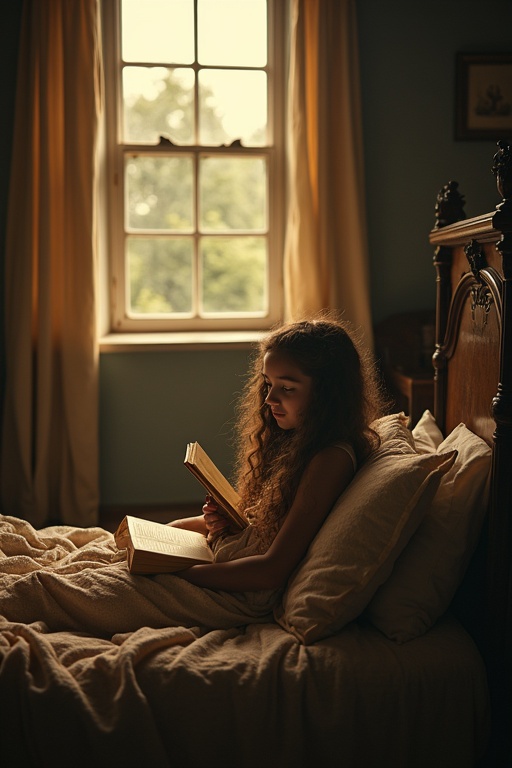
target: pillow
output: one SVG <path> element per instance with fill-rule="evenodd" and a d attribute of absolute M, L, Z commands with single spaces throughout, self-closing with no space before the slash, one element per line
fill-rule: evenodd
<path fill-rule="evenodd" d="M 290 578 L 281 600 L 274 609 L 274 617 L 279 624 L 306 645 L 335 633 L 362 613 L 377 589 L 389 575 L 396 559 L 420 523 L 438 487 L 441 477 L 452 466 L 456 453 L 419 455 L 409 446 L 402 414 L 374 424 L 383 437 L 381 446 L 357 473 L 336 503 L 309 548 L 304 559 Z"/>
<path fill-rule="evenodd" d="M 419 453 L 435 452 L 443 441 L 443 435 L 436 422 L 434 417 L 430 411 L 426 410 L 421 417 L 412 431 L 415 449 Z"/>
<path fill-rule="evenodd" d="M 379 435 L 382 443 L 386 443 L 386 448 L 387 452 L 404 453 L 416 453 L 414 437 L 408 426 L 411 419 L 403 412 L 383 416 L 370 425 Z"/>
<path fill-rule="evenodd" d="M 391 575 L 375 594 L 365 614 L 375 626 L 391 639 L 404 642 L 424 634 L 447 609 L 463 577 L 477 544 L 486 510 L 491 462 L 491 448 L 461 422 L 438 447 L 438 454 L 455 449 L 457 454 L 454 464 L 442 478 L 439 489 L 429 510 L 405 550 L 398 559 Z M 432 415 L 426 418 L 428 431 L 432 434 Z"/>

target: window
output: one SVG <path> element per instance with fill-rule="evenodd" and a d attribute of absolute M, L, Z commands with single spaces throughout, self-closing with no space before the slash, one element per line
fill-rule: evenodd
<path fill-rule="evenodd" d="M 284 204 L 283 161 L 283 3 L 270 0 L 111 0 L 103 3 L 104 15 L 108 166 L 109 254 L 112 331 L 246 330 L 266 328 L 280 318 Z"/>

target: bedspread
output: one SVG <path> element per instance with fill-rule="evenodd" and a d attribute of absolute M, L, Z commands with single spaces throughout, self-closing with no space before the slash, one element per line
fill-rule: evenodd
<path fill-rule="evenodd" d="M 448 617 L 423 637 L 400 646 L 388 640 L 373 628 L 354 622 L 336 636 L 306 647 L 276 624 L 260 616 L 256 621 L 225 628 L 144 625 L 109 635 L 102 620 L 102 633 L 80 629 L 52 631 L 45 622 L 0 619 L 0 685 L 2 752 L 6 766 L 118 767 L 237 768 L 336 766 L 343 768 L 448 768 L 471 766 L 485 744 L 488 724 L 488 705 L 485 670 L 470 638 L 458 623 Z M 25 522 L 8 519 L 13 531 L 4 537 L 0 568 L 5 597 L 17 580 L 45 578 L 50 571 L 62 575 L 61 589 L 72 575 L 87 570 L 90 576 L 105 569 L 120 572 L 125 562 L 107 531 L 58 528 L 35 532 Z M 163 586 L 158 580 L 141 577 L 134 584 Z M 19 536 L 25 540 L 24 553 L 10 556 L 8 547 L 19 553 Z M 131 604 L 136 624 L 138 599 Z M 122 577 L 112 583 L 127 584 Z M 113 587 L 112 602 L 118 600 Z"/>

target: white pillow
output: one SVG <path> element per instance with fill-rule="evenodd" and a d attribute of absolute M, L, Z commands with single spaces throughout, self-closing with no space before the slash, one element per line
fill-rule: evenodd
<path fill-rule="evenodd" d="M 455 449 L 458 454 L 452 468 L 442 477 L 439 489 L 429 510 L 406 548 L 398 559 L 391 575 L 375 594 L 365 614 L 376 627 L 389 637 L 401 643 L 422 635 L 447 609 L 463 577 L 479 538 L 488 500 L 488 485 L 491 463 L 491 449 L 486 442 L 470 431 L 464 424 L 459 424 L 438 447 L 437 452 L 442 453 Z M 431 436 L 433 418 L 431 414 L 427 421 L 427 431 Z M 420 438 L 426 440 L 425 433 Z"/>
<path fill-rule="evenodd" d="M 430 411 L 426 410 L 421 417 L 412 431 L 415 449 L 419 453 L 435 452 L 439 447 L 443 440 L 443 435 L 436 422 L 434 417 Z"/>
<path fill-rule="evenodd" d="M 456 453 L 419 455 L 408 446 L 409 438 L 401 415 L 391 417 L 377 425 L 381 434 L 388 432 L 388 439 L 384 438 L 381 446 L 356 474 L 353 480 L 338 500 L 311 545 L 303 561 L 291 576 L 281 601 L 274 610 L 274 617 L 279 624 L 306 645 L 335 633 L 362 613 L 377 589 L 387 578 L 396 559 L 415 531 L 429 506 L 443 475 L 453 464 Z"/>

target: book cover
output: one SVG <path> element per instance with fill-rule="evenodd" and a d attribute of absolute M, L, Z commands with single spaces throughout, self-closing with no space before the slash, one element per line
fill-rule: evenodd
<path fill-rule="evenodd" d="M 235 527 L 241 530 L 248 526 L 248 522 L 240 510 L 240 496 L 216 466 L 198 442 L 188 443 L 184 463 L 202 484 L 207 491 L 230 517 Z"/>

